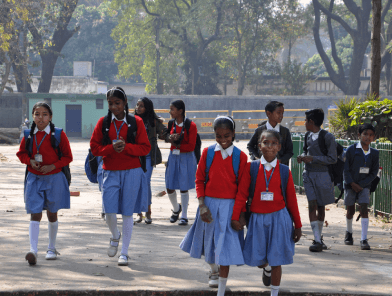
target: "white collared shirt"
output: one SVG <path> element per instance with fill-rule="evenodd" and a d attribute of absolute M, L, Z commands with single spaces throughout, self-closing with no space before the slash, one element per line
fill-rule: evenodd
<path fill-rule="evenodd" d="M 51 131 L 50 128 L 50 124 L 48 124 L 43 131 L 47 134 L 49 135 Z M 37 126 L 36 126 L 34 130 L 34 134 L 36 134 L 39 130 Z"/>
<path fill-rule="evenodd" d="M 316 133 L 310 132 L 310 136 L 311 136 L 313 141 L 316 141 L 318 139 L 320 131 L 321 131 L 321 129 Z"/>
<path fill-rule="evenodd" d="M 268 120 L 266 124 L 267 130 L 271 129 L 276 131 L 279 132 L 280 132 L 280 125 L 278 122 L 275 127 L 272 127 L 272 126 L 269 122 Z"/>
<path fill-rule="evenodd" d="M 269 171 L 273 168 L 275 168 L 277 164 L 277 158 L 276 158 L 271 162 L 267 162 L 264 157 L 263 155 L 260 160 L 261 162 L 261 164 L 263 164 L 266 170 Z"/>
<path fill-rule="evenodd" d="M 183 127 L 186 117 L 184 117 L 184 119 L 182 123 L 180 124 L 179 125 L 175 119 L 175 125 L 181 127 Z"/>
<path fill-rule="evenodd" d="M 126 114 L 122 120 L 117 119 L 115 115 L 113 113 L 112 115 L 112 122 L 115 118 L 116 121 L 123 121 L 127 124 L 128 124 L 126 118 Z M 124 113 L 126 113 L 125 110 Z"/>
<path fill-rule="evenodd" d="M 369 149 L 366 153 L 362 147 L 361 143 L 359 141 L 356 146 L 356 148 L 361 148 L 364 154 L 365 155 L 371 154 L 370 153 L 371 151 L 369 146 Z"/>
<path fill-rule="evenodd" d="M 217 143 L 214 151 L 216 152 L 217 151 L 221 151 L 222 157 L 224 159 L 228 158 L 227 157 L 232 155 L 234 147 L 234 145 L 232 145 L 226 149 L 223 149 L 221 145 L 218 143 Z"/>

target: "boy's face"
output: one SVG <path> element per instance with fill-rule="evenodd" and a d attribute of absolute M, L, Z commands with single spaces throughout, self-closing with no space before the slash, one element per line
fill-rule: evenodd
<path fill-rule="evenodd" d="M 283 119 L 284 112 L 284 108 L 282 105 L 281 107 L 277 107 L 273 112 L 267 111 L 266 113 L 270 123 L 275 123 L 273 124 L 281 123 Z"/>
<path fill-rule="evenodd" d="M 304 123 L 306 130 L 307 131 L 312 131 L 314 126 L 314 124 L 313 120 L 308 120 L 306 117 L 305 121 L 305 125 Z"/>
<path fill-rule="evenodd" d="M 272 136 L 263 136 L 259 144 L 260 151 L 261 151 L 265 159 L 270 162 L 271 161 L 276 158 L 276 156 L 280 150 L 281 149 L 281 145 L 276 137 Z"/>
<path fill-rule="evenodd" d="M 372 142 L 375 140 L 375 135 L 374 131 L 373 131 L 369 129 L 365 129 L 361 134 L 358 134 L 359 136 L 360 141 L 362 145 L 366 145 L 367 146 Z"/>

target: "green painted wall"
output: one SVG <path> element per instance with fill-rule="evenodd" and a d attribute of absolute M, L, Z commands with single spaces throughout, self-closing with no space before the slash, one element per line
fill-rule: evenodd
<path fill-rule="evenodd" d="M 58 127 L 63 128 L 67 134 L 66 125 L 66 105 L 82 105 L 82 120 L 81 129 L 83 138 L 90 138 L 93 130 L 99 118 L 104 116 L 107 114 L 108 106 L 105 94 L 41 94 L 31 93 L 26 95 L 29 100 L 29 120 L 32 121 L 32 108 L 35 103 L 42 101 L 46 98 L 51 98 L 51 104 L 53 112 L 53 123 Z M 96 109 L 96 99 L 103 99 L 103 109 Z"/>

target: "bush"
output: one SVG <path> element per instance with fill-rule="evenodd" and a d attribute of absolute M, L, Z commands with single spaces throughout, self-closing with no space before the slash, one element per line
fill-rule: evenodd
<path fill-rule="evenodd" d="M 357 139 L 357 131 L 356 127 L 351 127 L 351 119 L 349 113 L 360 103 L 360 99 L 354 97 L 352 98 L 347 98 L 342 99 L 335 103 L 337 107 L 337 111 L 335 111 L 329 120 L 330 131 L 334 134 L 336 138 L 346 139 L 348 138 L 353 139 Z"/>

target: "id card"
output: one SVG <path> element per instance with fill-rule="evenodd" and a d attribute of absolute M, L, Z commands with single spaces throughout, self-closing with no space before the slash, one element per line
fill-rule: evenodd
<path fill-rule="evenodd" d="M 173 151 L 173 155 L 180 155 L 180 149 L 174 149 Z"/>
<path fill-rule="evenodd" d="M 36 154 L 34 157 L 35 161 L 38 162 L 42 162 L 43 160 L 43 158 L 41 154 Z"/>
<path fill-rule="evenodd" d="M 369 174 L 370 170 L 370 168 L 366 167 L 360 167 L 359 173 L 362 174 Z"/>
<path fill-rule="evenodd" d="M 261 192 L 261 201 L 273 201 L 274 194 L 272 193 L 274 192 Z"/>

